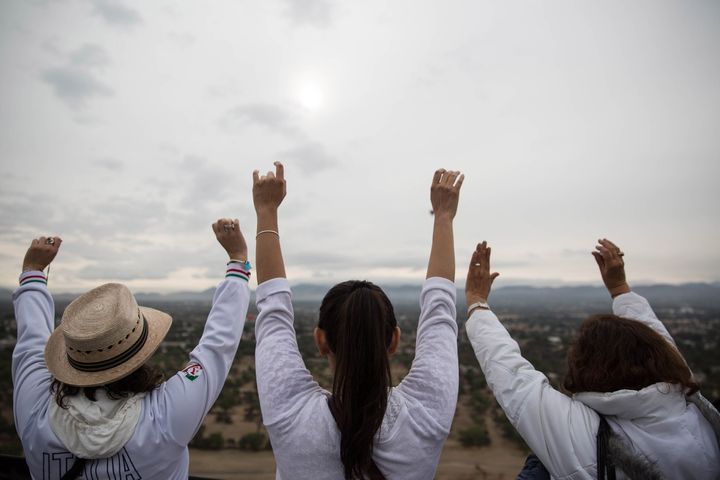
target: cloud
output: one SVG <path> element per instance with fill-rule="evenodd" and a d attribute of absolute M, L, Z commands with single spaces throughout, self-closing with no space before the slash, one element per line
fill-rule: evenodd
<path fill-rule="evenodd" d="M 25 239 L 30 231 L 34 236 L 40 232 L 52 229 L 57 212 L 55 200 L 48 194 L 18 190 L 12 181 L 3 181 L 0 197 L 0 238 L 5 240 L 21 238 Z M 20 178 L 17 184 L 22 185 L 27 184 L 27 179 Z"/>
<path fill-rule="evenodd" d="M 371 257 L 363 256 L 356 256 L 340 253 L 335 253 L 324 248 L 324 251 L 311 250 L 287 251 L 288 265 L 294 267 L 301 266 L 309 269 L 330 270 L 330 271 L 347 269 L 348 267 L 366 269 L 381 267 L 386 268 L 406 268 L 414 270 L 424 269 L 427 265 L 427 256 L 412 254 L 404 252 L 396 254 L 391 253 L 379 254 Z"/>
<path fill-rule="evenodd" d="M 295 24 L 323 28 L 330 26 L 332 22 L 332 18 L 334 11 L 334 5 L 328 0 L 282 0 L 286 7 L 286 14 Z"/>
<path fill-rule="evenodd" d="M 108 54 L 103 48 L 96 44 L 84 44 L 84 45 L 69 55 L 69 62 L 73 65 L 80 67 L 87 67 L 91 68 L 96 67 L 102 67 L 107 66 L 110 62 Z"/>
<path fill-rule="evenodd" d="M 251 125 L 261 126 L 279 134 L 290 136 L 296 136 L 300 134 L 293 115 L 285 109 L 276 105 L 264 103 L 254 103 L 237 106 L 227 111 L 220 121 L 221 126 L 228 130 L 233 130 Z"/>
<path fill-rule="evenodd" d="M 232 195 L 237 180 L 235 174 L 230 170 L 210 163 L 204 157 L 196 155 L 186 155 L 180 163 L 178 169 L 189 174 L 186 179 L 188 184 L 183 188 L 184 192 L 184 206 L 189 207 L 195 207 L 201 198 L 204 202 L 213 201 L 220 201 L 227 198 Z"/>
<path fill-rule="evenodd" d="M 98 159 L 93 162 L 95 166 L 109 170 L 114 172 L 118 172 L 122 170 L 124 166 L 123 162 L 115 158 L 109 157 Z"/>
<path fill-rule="evenodd" d="M 106 23 L 116 27 L 125 28 L 133 27 L 143 22 L 138 12 L 128 7 L 121 2 L 110 0 L 93 0 L 92 3 L 94 7 L 93 13 L 101 17 Z"/>
<path fill-rule="evenodd" d="M 73 273 L 78 279 L 94 281 L 108 279 L 117 281 L 146 280 L 155 280 L 167 278 L 172 270 L 179 268 L 205 269 L 217 264 L 219 244 L 216 249 L 200 248 L 195 244 L 182 242 L 174 243 L 170 246 L 157 242 L 147 243 L 137 242 L 129 236 L 126 245 L 121 245 L 117 238 L 112 241 L 105 240 L 102 236 L 90 239 L 75 238 L 71 241 L 66 241 L 63 246 L 66 250 L 66 254 L 75 256 L 86 264 Z M 209 238 L 213 234 L 208 227 L 207 232 Z M 178 264 L 178 258 L 182 258 L 182 262 Z"/>
<path fill-rule="evenodd" d="M 47 69 L 42 72 L 41 79 L 52 87 L 56 95 L 71 108 L 77 110 L 83 108 L 89 99 L 94 97 L 113 96 L 113 90 L 97 78 L 94 71 L 109 64 L 109 57 L 102 47 L 92 44 L 85 44 L 77 50 L 71 53 L 68 57 L 66 65 Z"/>
<path fill-rule="evenodd" d="M 323 145 L 317 142 L 310 142 L 280 153 L 277 156 L 281 159 L 288 162 L 289 165 L 296 165 L 304 173 L 309 174 L 328 169 L 334 166 L 338 163 L 336 158 L 329 153 Z"/>
<path fill-rule="evenodd" d="M 591 250 L 590 248 L 584 249 L 574 248 L 576 249 L 566 248 L 560 252 L 563 257 L 585 257 L 590 255 Z"/>
<path fill-rule="evenodd" d="M 104 201 L 94 204 L 92 210 L 93 228 L 99 228 L 104 231 L 123 233 L 140 233 L 148 230 L 155 226 L 163 224 L 167 219 L 167 207 L 162 201 L 149 198 L 145 199 L 135 196 L 113 196 Z"/>
<path fill-rule="evenodd" d="M 108 86 L 96 79 L 92 73 L 84 70 L 80 70 L 68 67 L 59 67 L 45 70 L 42 75 L 42 79 L 47 83 L 52 86 L 56 95 L 70 107 L 74 109 L 82 108 L 85 104 L 87 99 L 99 96 L 112 96 L 113 92 Z"/>
<path fill-rule="evenodd" d="M 204 157 L 197 155 L 185 155 L 181 161 L 173 163 L 169 168 L 176 173 L 171 182 L 166 183 L 162 179 L 148 179 L 149 184 L 156 194 L 163 198 L 170 207 L 168 214 L 172 219 L 172 224 L 178 229 L 189 232 L 210 231 L 210 224 L 220 217 L 237 217 L 243 219 L 252 217 L 252 198 L 248 191 L 242 189 L 242 180 L 232 165 L 212 163 Z M 249 186 L 249 172 L 245 182 Z"/>
<path fill-rule="evenodd" d="M 178 46 L 182 48 L 188 48 L 196 43 L 197 39 L 193 34 L 184 32 L 172 32 L 168 34 L 169 39 L 173 42 Z"/>
<path fill-rule="evenodd" d="M 164 279 L 169 275 L 168 266 L 176 266 L 172 260 L 172 256 L 167 254 L 167 249 L 159 249 L 151 253 L 143 251 L 141 255 L 136 251 L 124 258 L 115 255 L 112 262 L 102 261 L 92 263 L 83 267 L 75 273 L 76 278 L 84 280 L 95 280 L 112 279 L 116 281 L 127 281 L 139 279 L 150 280 Z"/>

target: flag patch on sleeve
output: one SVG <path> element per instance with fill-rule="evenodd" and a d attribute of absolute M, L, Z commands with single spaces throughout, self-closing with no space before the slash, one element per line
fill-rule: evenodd
<path fill-rule="evenodd" d="M 203 368 L 200 364 L 196 363 L 191 363 L 185 369 L 181 370 L 185 377 L 191 381 L 195 380 L 202 374 Z"/>

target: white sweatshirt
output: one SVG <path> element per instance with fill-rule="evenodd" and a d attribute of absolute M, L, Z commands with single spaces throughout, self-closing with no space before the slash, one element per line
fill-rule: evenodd
<path fill-rule="evenodd" d="M 294 328 L 290 286 L 286 280 L 278 278 L 262 283 L 255 293 L 259 312 L 256 322 L 256 374 L 263 419 L 273 447 L 277 468 L 277 479 L 343 480 L 344 476 L 340 455 L 340 433 L 328 406 L 329 392 L 319 386 L 306 368 L 299 352 Z M 458 385 L 457 329 L 455 303 L 456 290 L 453 282 L 440 278 L 431 278 L 425 281 L 420 297 L 421 311 L 417 330 L 416 355 L 409 373 L 398 386 L 391 389 L 383 422 L 375 438 L 373 459 L 388 480 L 431 480 L 434 476 L 443 444 L 449 432 L 457 401 Z"/>
<path fill-rule="evenodd" d="M 512 424 L 555 479 L 596 479 L 596 436 L 600 420 L 596 411 L 605 415 L 613 431 L 658 466 L 668 479 L 720 479 L 720 454 L 713 430 L 695 406 L 686 402 L 683 392 L 674 385 L 659 383 L 640 390 L 622 390 L 608 393 L 584 392 L 570 397 L 552 388 L 544 374 L 536 370 L 521 354 L 517 344 L 490 310 L 476 310 L 466 324 L 467 333 L 489 386 Z M 616 296 L 613 305 L 614 315 L 639 321 L 651 327 L 674 345 L 672 338 L 644 298 L 634 293 Z M 626 478 L 618 469 L 618 479 Z"/>
<path fill-rule="evenodd" d="M 239 344 L 249 302 L 248 282 L 232 275 L 220 283 L 215 293 L 211 310 L 200 342 L 191 353 L 187 367 L 142 398 L 142 410 L 133 435 L 120 452 L 111 457 L 86 462 L 83 479 L 163 480 L 188 478 L 189 458 L 187 444 L 193 437 L 222 389 Z M 12 356 L 13 410 L 16 427 L 22 442 L 27 462 L 34 480 L 58 480 L 73 464 L 75 457 L 58 439 L 51 428 L 48 416 L 48 405 L 55 401 L 50 389 L 52 378 L 44 362 L 44 347 L 53 329 L 55 316 L 53 300 L 46 286 L 42 272 L 24 272 L 20 277 L 21 285 L 13 294 L 17 329 L 17 343 Z"/>

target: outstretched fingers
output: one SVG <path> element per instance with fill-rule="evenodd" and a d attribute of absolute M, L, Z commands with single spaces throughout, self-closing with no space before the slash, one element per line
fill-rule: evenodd
<path fill-rule="evenodd" d="M 275 177 L 280 180 L 284 180 L 284 166 L 281 162 L 277 161 L 274 164 L 276 168 Z"/>
<path fill-rule="evenodd" d="M 480 252 L 476 249 L 472 254 L 470 262 L 469 268 L 471 271 L 474 267 L 478 267 L 481 266 L 480 259 L 481 261 L 481 256 Z"/>
<path fill-rule="evenodd" d="M 459 173 L 458 171 L 449 171 L 451 172 L 447 172 L 443 175 L 442 182 L 444 185 L 452 187 L 455 183 L 456 178 L 458 177 Z"/>
<path fill-rule="evenodd" d="M 601 271 L 605 266 L 605 261 L 602 255 L 599 252 L 595 251 L 591 252 L 591 253 Z"/>
<path fill-rule="evenodd" d="M 491 249 L 485 240 L 477 245 L 472 255 L 467 278 L 466 279 L 466 300 L 469 305 L 479 302 L 486 302 L 491 290 L 493 282 L 499 276 L 499 272 L 490 272 L 490 261 Z"/>
<path fill-rule="evenodd" d="M 491 251 L 491 247 L 488 246 L 486 240 L 476 245 L 476 249 L 472 254 L 470 267 L 473 268 L 481 268 L 481 269 L 489 272 L 490 264 Z M 496 276 L 498 274 L 492 274 Z"/>

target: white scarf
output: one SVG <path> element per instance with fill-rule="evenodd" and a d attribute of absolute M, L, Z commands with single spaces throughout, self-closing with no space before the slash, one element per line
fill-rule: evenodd
<path fill-rule="evenodd" d="M 96 401 L 89 400 L 82 392 L 74 396 L 65 398 L 66 409 L 59 407 L 53 395 L 50 399 L 49 410 L 49 419 L 52 430 L 69 451 L 78 457 L 88 459 L 94 459 L 111 457 L 123 448 L 133 434 L 141 413 L 143 393 L 120 399 L 110 399 L 104 389 L 100 388 L 96 390 Z"/>

